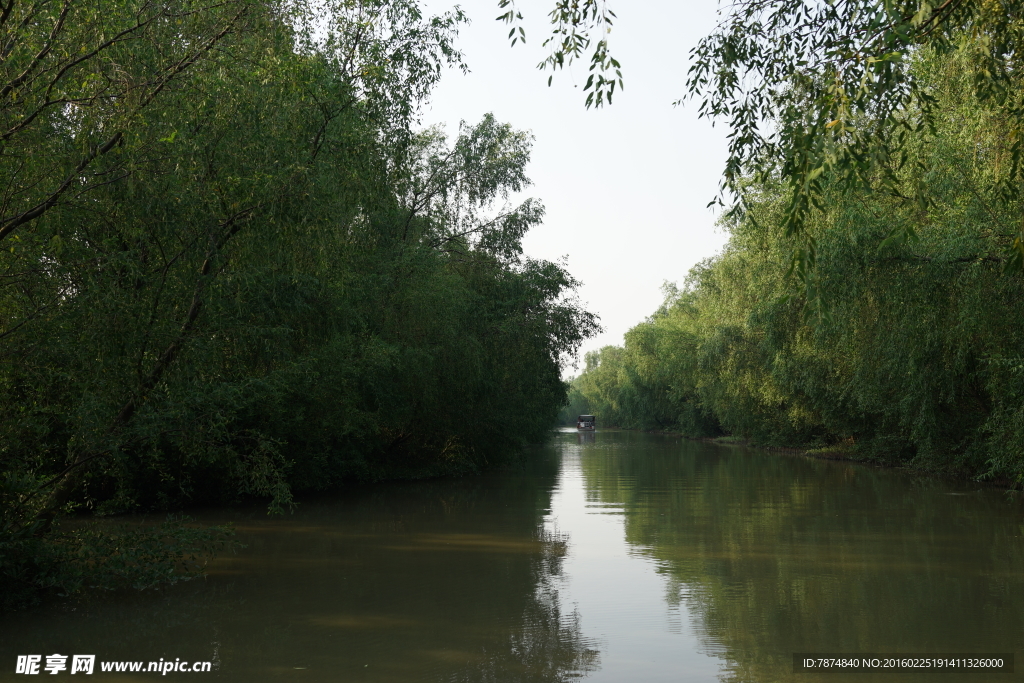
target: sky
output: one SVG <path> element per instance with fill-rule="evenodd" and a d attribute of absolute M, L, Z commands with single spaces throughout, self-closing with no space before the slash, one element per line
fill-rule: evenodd
<path fill-rule="evenodd" d="M 622 65 L 625 87 L 608 107 L 586 110 L 584 103 L 588 64 L 582 62 L 555 74 L 553 85 L 536 65 L 548 54 L 541 44 L 550 31 L 547 16 L 555 0 L 519 0 L 516 5 L 525 18 L 527 44 L 509 47 L 508 26 L 494 19 L 501 13 L 497 0 L 463 0 L 459 3 L 472 22 L 460 30 L 458 45 L 471 72 L 467 76 L 456 70 L 445 73 L 422 115 L 422 125 L 444 124 L 450 137 L 456 136 L 460 119 L 474 124 L 489 111 L 500 121 L 531 132 L 536 139 L 527 173 L 534 183 L 523 196 L 536 197 L 547 207 L 544 224 L 529 232 L 523 243 L 526 256 L 554 261 L 566 257 L 569 272 L 583 283 L 577 294 L 587 309 L 599 315 L 605 332 L 585 343 L 581 354 L 610 344 L 622 345 L 624 332 L 657 310 L 663 299 L 661 287 L 665 281 L 682 284 L 691 266 L 719 252 L 727 237 L 715 224 L 719 213 L 706 206 L 716 197 L 726 155 L 726 126 L 698 118 L 696 101 L 673 107 L 684 94 L 689 50 L 716 26 L 718 0 L 607 0 L 618 17 L 609 38 L 612 53 Z M 435 14 L 452 9 L 454 2 L 426 0 L 426 11 Z M 580 371 L 568 368 L 567 378 Z"/>

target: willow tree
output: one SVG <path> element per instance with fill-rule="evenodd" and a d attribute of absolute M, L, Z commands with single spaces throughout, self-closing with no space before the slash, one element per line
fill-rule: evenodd
<path fill-rule="evenodd" d="M 7 333 L 0 348 L 0 573 L 29 592 L 50 586 L 72 591 L 92 569 L 98 540 L 52 524 L 69 511 L 111 513 L 260 497 L 276 512 L 290 506 L 294 491 L 331 488 L 346 481 L 471 471 L 545 434 L 566 394 L 559 370 L 597 325 L 571 298 L 577 284 L 561 265 L 523 257 L 521 237 L 544 216 L 539 202 L 510 203 L 511 194 L 525 188 L 530 136 L 487 116 L 449 142 L 439 130 L 416 131 L 417 109 L 445 66 L 462 64 L 453 42 L 461 13 L 424 18 L 415 2 L 325 2 L 250 5 L 238 29 L 224 34 L 213 53 L 135 113 L 130 129 L 41 214 L 18 229 L 0 256 L 0 308 Z M 82 131 L 61 125 L 48 131 L 47 143 L 73 145 Z M 167 565 L 167 553 L 160 560 L 130 559 L 136 574 Z M 123 536 L 131 547 L 146 545 L 141 537 Z"/>
<path fill-rule="evenodd" d="M 898 180 L 915 133 L 932 131 L 943 112 L 930 87 L 909 65 L 923 50 L 949 60 L 957 53 L 968 56 L 975 105 L 1002 118 L 1001 162 L 991 187 L 1004 205 L 1019 204 L 1024 173 L 1020 160 L 1024 138 L 1024 103 L 1017 64 L 1024 35 L 1024 4 L 1016 0 L 829 0 L 741 0 L 723 7 L 716 30 L 691 49 L 684 99 L 698 99 L 700 116 L 726 121 L 732 132 L 719 202 L 729 195 L 739 200 L 733 208 L 743 211 L 745 178 L 778 175 L 786 180 L 788 203 L 781 228 L 794 244 L 793 270 L 804 281 L 809 299 L 815 300 L 815 238 L 806 228 L 811 213 L 821 209 L 828 183 L 837 181 L 873 192 L 879 192 L 927 210 L 934 200 L 925 186 L 908 188 Z M 585 86 L 587 106 L 601 106 L 621 84 L 620 67 L 612 56 L 608 34 L 615 16 L 605 0 L 555 0 L 550 13 L 553 34 L 544 42 L 551 54 L 540 66 L 556 70 L 578 59 L 588 63 L 591 75 Z M 997 257 L 1011 273 L 1024 268 L 1024 227 L 1017 225 L 995 254 L 978 254 L 978 258 Z M 512 42 L 522 38 L 519 13 L 512 0 L 498 2 L 505 11 L 498 19 L 513 24 Z M 883 237 L 884 246 L 915 240 L 917 229 L 906 224 Z"/>
<path fill-rule="evenodd" d="M 91 3 L 78 0 L 9 0 L 0 6 L 0 44 L 4 45 L 0 71 L 0 142 L 3 146 L 3 163 L 0 167 L 0 239 L 10 238 L 23 226 L 29 225 L 54 207 L 128 175 L 127 154 L 111 155 L 113 149 L 137 151 L 157 141 L 145 131 L 145 114 L 171 92 L 179 89 L 209 61 L 215 61 L 230 37 L 247 31 L 258 4 L 247 0 L 208 3 L 201 0 L 103 0 Z"/>
<path fill-rule="evenodd" d="M 627 334 L 625 349 L 615 350 L 627 366 L 618 377 L 635 375 L 646 381 L 617 384 L 620 404 L 638 389 L 650 393 L 642 403 L 653 419 L 665 404 L 679 414 L 678 427 L 691 435 L 701 434 L 700 424 L 684 417 L 687 405 L 703 410 L 728 432 L 767 444 L 834 448 L 860 458 L 904 463 L 966 476 L 1021 481 L 1024 475 L 1020 421 L 1024 407 L 1022 385 L 1021 277 L 1005 275 L 1004 249 L 1020 216 L 1019 205 L 1003 203 L 994 182 L 1005 159 L 1004 117 L 976 106 L 969 57 L 959 52 L 951 58 L 923 51 L 912 65 L 914 76 L 934 94 L 937 115 L 934 130 L 916 130 L 907 140 L 908 161 L 894 177 L 899 189 L 927 191 L 934 206 L 926 211 L 900 197 L 830 179 L 822 185 L 826 199 L 803 227 L 816 246 L 814 284 L 832 314 L 808 321 L 799 298 L 790 295 L 791 240 L 779 227 L 785 224 L 790 196 L 786 178 L 748 179 L 744 186 L 745 210 L 722 219 L 731 236 L 723 252 L 693 270 L 682 293 L 669 290 L 665 307 Z M 893 232 L 912 230 L 917 239 L 885 242 Z M 581 390 L 598 378 L 584 375 L 576 385 Z"/>
<path fill-rule="evenodd" d="M 233 489 L 270 496 L 278 507 L 290 500 L 283 462 L 272 440 L 230 423 L 251 395 L 266 395 L 268 371 L 281 365 L 251 349 L 285 327 L 280 310 L 261 327 L 250 303 L 242 317 L 227 304 L 251 294 L 282 294 L 259 287 L 252 263 L 271 254 L 318 250 L 318 233 L 345 231 L 388 193 L 386 166 L 410 137 L 416 105 L 439 75 L 440 65 L 460 62 L 451 42 L 459 14 L 424 20 L 415 3 L 339 2 L 313 8 L 304 3 L 132 4 L 21 3 L 11 0 L 0 13 L 10 52 L 3 113 L 8 135 L 2 162 L 6 248 L 0 257 L 2 331 L 3 445 L 0 449 L 0 507 L 5 576 L 19 576 L 39 588 L 81 546 L 81 537 L 52 537 L 51 521 L 67 510 L 113 502 L 113 509 L 132 509 L 143 492 L 167 481 L 183 493 L 206 472 L 227 476 Z M 312 9 L 328 9 L 329 25 L 304 26 Z"/>

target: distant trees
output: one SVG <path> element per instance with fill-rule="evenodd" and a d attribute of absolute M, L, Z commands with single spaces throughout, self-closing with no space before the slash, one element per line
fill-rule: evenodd
<path fill-rule="evenodd" d="M 838 448 L 864 458 L 905 463 L 972 476 L 1024 481 L 1024 442 L 1018 425 L 1024 412 L 1022 299 L 1024 280 L 1006 271 L 1007 251 L 1019 225 L 1021 202 L 1003 193 L 999 182 L 1014 157 L 1001 112 L 976 107 L 974 60 L 968 47 L 952 55 L 923 51 L 914 59 L 914 77 L 934 101 L 934 128 L 915 131 L 905 142 L 907 160 L 895 170 L 894 193 L 882 193 L 834 179 L 823 184 L 821 207 L 808 217 L 805 230 L 815 246 L 815 263 L 803 287 L 794 290 L 792 250 L 803 238 L 785 231 L 791 196 L 786 175 L 748 177 L 742 186 L 744 210 L 724 218 L 732 237 L 722 254 L 692 270 L 683 291 L 669 291 L 664 307 L 628 333 L 624 349 L 603 350 L 573 384 L 596 412 L 609 405 L 622 427 L 663 427 L 668 414 L 671 427 L 699 437 L 720 430 L 762 443 Z M 924 206 L 911 197 L 920 190 L 932 198 Z"/>
<path fill-rule="evenodd" d="M 522 257 L 520 238 L 544 216 L 537 201 L 508 206 L 509 193 L 525 188 L 530 138 L 490 117 L 464 127 L 450 144 L 438 130 L 415 131 L 415 111 L 445 65 L 462 63 L 452 44 L 461 14 L 424 18 L 414 2 L 151 4 L 44 2 L 29 6 L 10 0 L 0 26 L 23 56 L 3 64 L 11 91 L 0 107 L 13 134 L 1 160 L 5 236 L 0 265 L 0 573 L 24 596 L 51 585 L 71 590 L 94 577 L 74 558 L 95 555 L 96 538 L 52 526 L 58 516 L 77 509 L 108 513 L 259 496 L 277 510 L 289 507 L 294 491 L 331 488 L 345 481 L 472 471 L 544 436 L 564 399 L 560 368 L 597 324 L 570 296 L 577 283 L 561 266 Z M 167 527 L 188 548 L 204 548 L 217 539 Z M 148 571 L 144 553 L 118 566 L 119 576 Z"/>

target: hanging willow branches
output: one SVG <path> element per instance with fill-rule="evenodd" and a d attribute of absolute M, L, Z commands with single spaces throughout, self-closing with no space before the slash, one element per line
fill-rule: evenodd
<path fill-rule="evenodd" d="M 821 209 L 827 186 L 834 182 L 885 194 L 916 205 L 924 216 L 935 206 L 924 185 L 908 186 L 904 171 L 912 133 L 933 131 L 943 112 L 910 64 L 925 52 L 946 60 L 955 54 L 968 55 L 977 105 L 1000 113 L 1005 144 L 997 173 L 992 179 L 993 199 L 1006 206 L 1022 199 L 1021 153 L 1024 142 L 1024 109 L 1018 64 L 1024 31 L 1024 3 L 1014 0 L 947 0 L 940 2 L 885 0 L 742 0 L 721 7 L 722 19 L 713 32 L 692 49 L 683 100 L 698 100 L 700 116 L 728 122 L 731 132 L 719 203 L 736 198 L 735 211 L 744 211 L 745 180 L 782 177 L 789 193 L 782 229 L 794 242 L 793 270 L 807 286 L 808 299 L 814 300 L 815 238 L 807 229 L 810 215 Z M 593 75 L 587 84 L 587 106 L 603 104 L 621 84 L 618 63 L 610 56 L 606 33 L 615 15 L 605 2 L 557 0 L 550 14 L 554 34 L 545 43 L 552 52 L 541 68 L 558 68 L 577 59 L 589 60 Z M 1010 273 L 1024 269 L 1024 225 L 1017 225 L 997 256 Z M 917 239 L 917 231 L 912 224 L 893 231 L 881 243 L 886 248 Z M 499 7 L 508 10 L 497 19 L 514 24 L 510 38 L 521 39 L 520 15 L 510 0 L 502 0 Z M 616 78 L 607 77 L 614 66 Z"/>

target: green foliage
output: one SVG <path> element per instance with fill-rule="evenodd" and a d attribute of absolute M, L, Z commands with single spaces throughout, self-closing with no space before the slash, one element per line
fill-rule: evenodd
<path fill-rule="evenodd" d="M 1012 159 L 1003 116 L 975 106 L 970 54 L 921 53 L 913 76 L 933 93 L 937 107 L 931 131 L 917 131 L 906 143 L 908 159 L 895 176 L 897 194 L 882 194 L 832 179 L 822 185 L 822 205 L 803 228 L 814 246 L 814 262 L 805 273 L 804 287 L 794 293 L 791 253 L 804 238 L 786 231 L 791 199 L 786 175 L 746 178 L 742 187 L 744 209 L 723 219 L 732 236 L 722 254 L 692 270 L 683 292 L 668 288 L 665 306 L 627 335 L 624 349 L 605 348 L 574 384 L 596 414 L 607 409 L 623 426 L 646 427 L 664 422 L 692 436 L 711 436 L 716 428 L 764 444 L 840 449 L 860 457 L 983 478 L 1024 482 L 1024 443 L 1019 425 L 1024 397 L 1020 382 L 1024 281 L 1006 272 L 1005 254 L 1021 212 L 1020 201 L 1007 199 L 996 182 Z M 917 187 L 932 198 L 924 207 L 912 198 Z"/>
<path fill-rule="evenodd" d="M 598 326 L 571 296 L 578 283 L 561 266 L 523 257 L 520 239 L 544 217 L 536 200 L 512 206 L 508 197 L 528 186 L 529 136 L 486 116 L 449 143 L 439 130 L 415 131 L 415 112 L 446 65 L 462 65 L 453 43 L 462 13 L 424 18 L 415 2 L 331 1 L 323 3 L 245 3 L 209 49 L 127 118 L 118 118 L 123 96 L 104 114 L 101 92 L 87 123 L 64 122 L 39 131 L 48 153 L 7 158 L 9 204 L 36 187 L 47 207 L 9 232 L 0 259 L 0 472 L 4 484 L 0 539 L 34 539 L 10 570 L 38 589 L 53 585 L 30 559 L 55 543 L 109 549 L 100 536 L 64 542 L 52 520 L 73 511 L 107 514 L 260 497 L 275 513 L 292 507 L 295 492 L 335 488 L 347 481 L 475 471 L 544 436 L 566 396 L 559 370 Z M 164 70 L 166 34 L 146 33 L 150 40 L 125 43 L 125 57 Z M 93 128 L 117 132 L 117 142 L 79 168 L 79 147 Z M 83 45 L 121 24 L 116 12 L 80 26 Z M 196 33 L 222 24 L 223 6 L 195 6 Z M 86 576 L 100 565 L 80 553 L 69 555 Z M 72 190 L 48 191 L 72 167 Z"/>
<path fill-rule="evenodd" d="M 616 16 L 604 0 L 556 0 L 549 15 L 553 30 L 542 46 L 551 48 L 549 56 L 538 65 L 539 69 L 561 70 L 579 59 L 586 58 L 589 51 L 589 75 L 583 91 L 587 93 L 586 108 L 603 106 L 606 101 L 610 105 L 616 88 L 621 90 L 624 86 L 620 63 L 611 54 L 607 37 L 610 32 Z M 496 19 L 512 26 L 508 35 L 512 46 L 521 41 L 525 43 L 526 35 L 522 25 L 523 17 L 516 7 L 515 0 L 499 0 L 499 8 L 507 10 Z M 553 73 L 548 80 L 549 87 L 553 79 Z M 592 34 L 599 36 L 595 39 Z"/>
<path fill-rule="evenodd" d="M 1023 29 L 1019 2 L 983 1 L 948 2 L 848 0 L 816 4 L 802 0 L 750 0 L 733 4 L 725 20 L 693 50 L 687 86 L 691 96 L 703 98 L 700 115 L 728 119 L 733 132 L 723 186 L 734 192 L 741 190 L 745 176 L 779 174 L 785 180 L 787 200 L 784 224 L 787 234 L 803 236 L 800 259 L 813 258 L 813 242 L 807 228 L 815 210 L 822 210 L 831 183 L 913 200 L 926 210 L 939 200 L 928 183 L 908 187 L 901 174 L 919 142 L 932 136 L 957 105 L 942 98 L 929 70 L 911 67 L 923 55 L 936 64 L 967 63 L 971 75 L 962 93 L 974 106 L 999 115 L 1007 138 L 1007 162 L 994 180 L 996 188 L 1006 202 L 1019 199 L 1022 116 L 1015 65 Z M 918 156 L 911 160 L 925 173 L 936 169 L 934 159 Z M 914 232 L 890 231 L 889 240 L 913 238 Z M 1003 248 L 1019 249 L 1019 239 Z"/>
<path fill-rule="evenodd" d="M 0 13 L 0 41 L 5 47 L 0 72 L 0 140 L 5 154 L 0 176 L 0 239 L 7 238 L 64 202 L 75 199 L 130 172 L 127 150 L 139 152 L 156 143 L 161 131 L 146 125 L 146 117 L 169 96 L 186 88 L 190 77 L 215 67 L 234 37 L 253 29 L 260 13 L 258 3 L 241 0 L 208 3 L 201 0 L 97 0 L 10 0 Z"/>
<path fill-rule="evenodd" d="M 750 181 L 774 183 L 785 202 L 779 226 L 790 239 L 790 271 L 803 284 L 803 294 L 812 309 L 819 306 L 817 225 L 836 188 L 916 204 L 921 213 L 939 210 L 945 198 L 930 182 L 907 183 L 908 174 L 924 178 L 943 171 L 943 158 L 916 153 L 922 143 L 937 143 L 938 131 L 964 103 L 985 113 L 999 130 L 993 150 L 999 158 L 984 181 L 985 193 L 1007 207 L 1019 204 L 1024 176 L 1024 104 L 1018 64 L 1024 35 L 1023 4 L 1018 0 L 950 0 L 939 3 L 923 0 L 741 0 L 719 10 L 722 18 L 712 33 L 690 50 L 685 99 L 699 99 L 699 116 L 728 122 L 729 152 L 718 202 L 734 201 L 731 211 L 740 213 L 751 208 Z M 603 1 L 555 0 L 549 16 L 552 24 L 551 55 L 540 67 L 558 68 L 589 53 L 593 75 L 587 84 L 587 106 L 600 103 L 622 85 L 617 62 L 609 55 L 606 34 L 615 15 Z M 1024 228 L 1015 223 L 991 242 L 992 255 L 1011 274 L 1024 270 Z M 916 224 L 893 225 L 875 239 L 884 248 L 917 240 Z M 960 94 L 956 102 L 943 96 L 943 81 L 935 79 L 934 68 L 959 70 Z M 511 0 L 500 0 L 499 7 L 509 9 L 497 19 L 514 24 L 522 20 Z M 614 68 L 616 79 L 604 76 Z"/>

